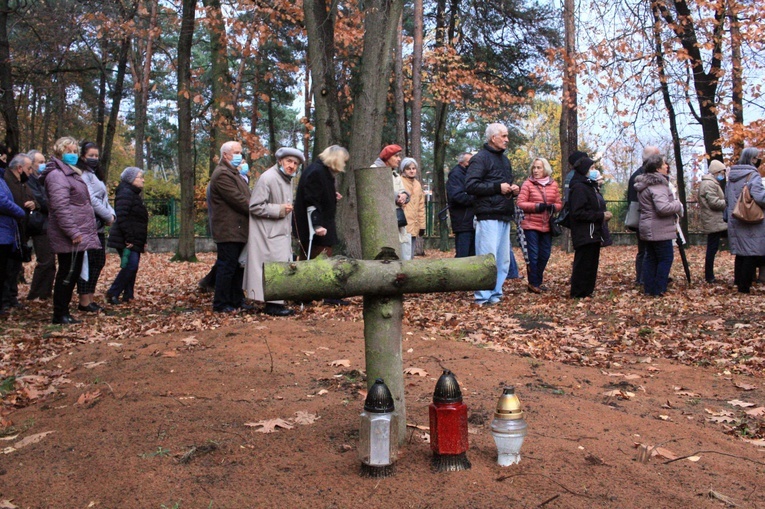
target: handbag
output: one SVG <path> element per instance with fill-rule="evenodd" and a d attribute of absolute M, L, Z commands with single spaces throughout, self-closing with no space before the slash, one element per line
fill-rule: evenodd
<path fill-rule="evenodd" d="M 400 207 L 396 207 L 396 213 L 397 223 L 399 228 L 407 226 L 408 223 L 405 214 L 404 210 Z"/>
<path fill-rule="evenodd" d="M 562 235 L 562 230 L 561 226 L 557 222 L 557 214 L 551 213 L 548 220 L 549 226 L 549 230 L 553 238 Z M 546 193 L 543 187 L 536 184 L 539 189 L 542 195 L 543 201 L 545 205 L 547 205 L 546 198 Z"/>
<path fill-rule="evenodd" d="M 630 230 L 634 231 L 638 231 L 640 216 L 639 205 L 639 201 L 633 201 L 629 203 L 626 216 L 624 222 L 625 227 Z"/>
<path fill-rule="evenodd" d="M 40 211 L 33 210 L 29 212 L 27 217 L 26 232 L 28 236 L 35 236 L 42 235 L 44 232 L 45 223 L 46 219 L 44 215 Z"/>
<path fill-rule="evenodd" d="M 748 184 L 752 176 L 750 173 L 732 211 L 732 216 L 743 223 L 750 224 L 757 224 L 762 222 L 765 216 L 761 207 L 756 203 L 751 194 Z"/>
<path fill-rule="evenodd" d="M 129 261 L 131 253 L 131 249 L 127 248 L 124 248 L 121 257 L 120 268 L 123 269 L 128 267 Z"/>
<path fill-rule="evenodd" d="M 556 224 L 561 227 L 570 229 L 571 227 L 569 212 L 570 212 L 568 203 L 567 201 L 563 208 L 555 220 Z"/>

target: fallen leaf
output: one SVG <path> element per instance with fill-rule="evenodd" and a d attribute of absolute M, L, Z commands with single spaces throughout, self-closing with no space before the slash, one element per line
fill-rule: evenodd
<path fill-rule="evenodd" d="M 765 439 L 744 439 L 744 441 L 750 444 L 761 447 L 765 447 Z"/>
<path fill-rule="evenodd" d="M 196 336 L 191 336 L 184 338 L 181 340 L 185 345 L 190 346 L 194 346 L 199 344 L 199 341 L 194 337 Z"/>
<path fill-rule="evenodd" d="M 658 418 L 664 421 L 670 421 L 670 416 L 668 415 L 659 415 Z"/>
<path fill-rule="evenodd" d="M 714 416 L 707 419 L 708 421 L 718 423 L 723 423 L 727 424 L 736 422 L 736 419 L 734 417 L 726 416 Z"/>
<path fill-rule="evenodd" d="M 665 448 L 661 447 L 654 447 L 651 452 L 651 456 L 659 456 L 669 460 L 677 459 L 678 456 L 669 450 Z"/>
<path fill-rule="evenodd" d="M 32 444 L 36 443 L 40 441 L 49 434 L 54 433 L 54 431 L 48 431 L 28 436 L 16 443 L 11 447 L 9 447 L 3 450 L 3 454 L 8 454 L 15 451 Z"/>
<path fill-rule="evenodd" d="M 87 369 L 92 369 L 96 367 L 101 365 L 106 364 L 106 361 L 100 361 L 96 362 L 88 362 L 83 364 L 83 366 Z"/>
<path fill-rule="evenodd" d="M 748 410 L 746 410 L 745 413 L 750 416 L 755 417 L 760 417 L 765 416 L 765 407 L 759 407 Z"/>
<path fill-rule="evenodd" d="M 415 375 L 417 375 L 421 377 L 425 377 L 429 375 L 428 374 L 424 369 L 414 367 L 410 367 L 405 369 L 404 370 L 404 374 Z"/>
<path fill-rule="evenodd" d="M 711 415 L 716 416 L 724 416 L 731 417 L 735 415 L 733 412 L 723 409 L 718 412 L 716 412 L 705 407 L 705 411 Z"/>
<path fill-rule="evenodd" d="M 733 500 L 733 499 L 720 493 L 710 489 L 708 493 L 708 497 L 721 501 L 728 506 L 733 507 L 738 507 L 738 505 Z"/>
<path fill-rule="evenodd" d="M 694 398 L 698 398 L 701 397 L 700 394 L 689 391 L 684 391 L 683 390 L 675 392 L 675 395 L 680 396 L 685 396 Z"/>
<path fill-rule="evenodd" d="M 735 400 L 727 401 L 730 405 L 735 406 L 746 408 L 755 406 L 755 403 L 746 402 L 739 400 Z"/>
<path fill-rule="evenodd" d="M 757 387 L 754 385 L 749 384 L 741 382 L 737 382 L 733 384 L 736 385 L 734 386 L 745 391 L 751 391 L 756 389 Z"/>
<path fill-rule="evenodd" d="M 628 374 L 624 376 L 625 381 L 626 380 L 633 380 L 643 378 L 639 375 L 637 374 Z"/>
<path fill-rule="evenodd" d="M 298 411 L 294 420 L 295 424 L 306 425 L 313 424 L 316 420 L 320 418 L 318 415 L 313 414 L 303 411 Z"/>
<path fill-rule="evenodd" d="M 329 366 L 338 367 L 350 367 L 350 360 L 346 359 L 342 359 L 338 360 L 335 360 L 328 363 Z"/>
<path fill-rule="evenodd" d="M 77 401 L 74 405 L 87 405 L 93 402 L 101 396 L 101 391 L 96 391 L 94 392 L 88 392 L 81 394 Z"/>
<path fill-rule="evenodd" d="M 608 391 L 602 394 L 608 397 L 616 397 L 627 400 L 631 399 L 636 395 L 631 392 L 618 389 L 614 390 Z"/>
<path fill-rule="evenodd" d="M 114 342 L 111 342 L 107 343 L 107 346 L 114 347 L 122 347 L 123 345 L 122 343 Z"/>
<path fill-rule="evenodd" d="M 697 462 L 702 458 L 698 456 L 690 456 L 686 458 L 689 461 L 693 462 Z"/>
<path fill-rule="evenodd" d="M 274 419 L 258 421 L 259 422 L 252 422 L 244 423 L 244 426 L 260 428 L 255 430 L 255 431 L 263 433 L 272 433 L 276 431 L 276 428 L 291 429 L 294 427 L 290 422 L 279 418 Z"/>
<path fill-rule="evenodd" d="M 11 503 L 11 499 L 3 499 L 5 500 L 0 500 L 0 509 L 18 509 L 18 506 L 15 505 Z"/>
<path fill-rule="evenodd" d="M 161 357 L 166 357 L 173 358 L 178 356 L 178 352 L 174 350 L 169 350 L 171 351 L 166 351 L 162 353 Z"/>
<path fill-rule="evenodd" d="M 1 437 L 0 436 L 0 441 L 11 441 L 16 439 L 19 435 L 17 433 L 16 435 Z"/>

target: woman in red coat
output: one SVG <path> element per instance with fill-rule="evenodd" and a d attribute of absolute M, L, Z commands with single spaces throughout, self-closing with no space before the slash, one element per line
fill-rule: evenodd
<path fill-rule="evenodd" d="M 562 203 L 558 183 L 551 177 L 552 170 L 549 162 L 543 158 L 537 158 L 532 161 L 530 172 L 530 176 L 522 185 L 516 204 L 523 210 L 525 217 L 520 226 L 524 231 L 527 244 L 529 260 L 528 273 L 528 288 L 530 292 L 539 293 L 547 289 L 542 285 L 544 272 L 550 256 L 552 244 L 549 222 L 552 214 L 562 209 Z"/>

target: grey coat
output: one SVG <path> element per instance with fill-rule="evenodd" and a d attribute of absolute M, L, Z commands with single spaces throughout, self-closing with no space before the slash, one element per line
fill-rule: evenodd
<path fill-rule="evenodd" d="M 90 195 L 91 204 L 94 210 L 96 217 L 100 222 L 98 225 L 98 233 L 103 233 L 105 224 L 112 222 L 115 218 L 116 214 L 109 202 L 107 189 L 104 183 L 97 177 L 93 171 L 87 170 L 83 170 L 81 177 L 86 184 Z"/>
<path fill-rule="evenodd" d="M 675 239 L 677 235 L 676 224 L 677 216 L 683 216 L 683 205 L 676 199 L 669 186 L 669 180 L 663 175 L 659 173 L 646 173 L 637 177 L 635 183 L 635 189 L 638 194 L 638 200 L 640 204 L 640 213 L 639 230 L 640 238 L 645 241 L 663 241 Z"/>
<path fill-rule="evenodd" d="M 254 187 L 249 203 L 249 234 L 247 244 L 247 257 L 243 282 L 246 297 L 258 301 L 264 301 L 263 279 L 263 262 L 288 262 L 292 260 L 291 226 L 292 212 L 287 212 L 285 204 L 293 204 L 293 189 L 291 180 L 282 173 L 276 164 L 261 175 Z"/>
<path fill-rule="evenodd" d="M 697 194 L 697 201 L 699 205 L 699 210 L 702 232 L 706 234 L 716 233 L 727 230 L 727 224 L 723 219 L 723 212 L 726 207 L 725 195 L 720 185 L 715 177 L 710 174 L 705 174 L 702 178 Z"/>
<path fill-rule="evenodd" d="M 732 212 L 741 193 L 748 177 L 750 177 L 749 183 L 751 195 L 759 206 L 765 208 L 765 188 L 758 172 L 752 165 L 733 165 L 730 170 L 725 193 L 727 201 L 728 223 L 728 231 L 730 250 L 732 254 L 742 256 L 765 256 L 765 221 L 757 224 L 745 224 L 733 217 Z"/>

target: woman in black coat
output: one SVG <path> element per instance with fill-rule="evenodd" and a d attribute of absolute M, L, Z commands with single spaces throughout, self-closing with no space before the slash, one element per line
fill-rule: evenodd
<path fill-rule="evenodd" d="M 297 237 L 300 243 L 299 259 L 312 259 L 322 253 L 332 257 L 332 248 L 338 241 L 335 219 L 337 202 L 342 196 L 335 190 L 335 174 L 345 171 L 345 165 L 349 157 L 348 151 L 340 146 L 334 145 L 325 149 L 319 156 L 302 174 L 299 181 L 295 198 L 293 218 L 294 222 L 293 234 Z M 308 210 L 311 206 L 315 208 L 310 213 L 311 224 L 315 233 L 311 241 Z"/>
<path fill-rule="evenodd" d="M 123 302 L 128 302 L 134 298 L 134 287 L 140 260 L 140 255 L 144 250 L 147 241 L 148 221 L 148 212 L 143 201 L 141 194 L 144 184 L 143 171 L 135 167 L 128 167 L 122 173 L 115 195 L 115 202 L 116 220 L 110 231 L 108 246 L 117 249 L 121 259 L 121 269 L 106 295 L 109 303 L 115 305 L 119 304 L 119 298 L 122 293 Z"/>
<path fill-rule="evenodd" d="M 606 210 L 605 201 L 597 190 L 598 183 L 587 177 L 590 167 L 595 163 L 588 157 L 583 157 L 575 162 L 574 167 L 575 174 L 570 181 L 569 206 L 570 207 L 571 235 L 575 255 L 572 270 L 570 296 L 574 298 L 581 298 L 591 296 L 594 291 L 597 275 L 601 243 L 603 239 L 604 227 L 605 222 L 611 219 L 612 215 Z"/>

